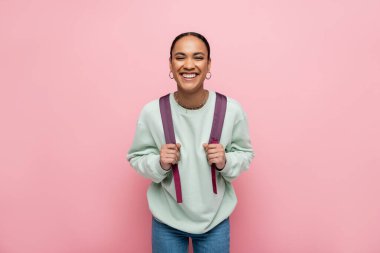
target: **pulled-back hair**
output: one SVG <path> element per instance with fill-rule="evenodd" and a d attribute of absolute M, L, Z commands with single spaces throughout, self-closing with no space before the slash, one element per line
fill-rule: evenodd
<path fill-rule="evenodd" d="M 173 40 L 170 50 L 170 61 L 172 58 L 172 51 L 177 41 L 183 37 L 188 36 L 194 36 L 202 40 L 206 47 L 208 52 L 208 60 L 210 60 L 210 47 L 208 42 L 206 38 L 202 35 L 198 33 L 194 32 L 187 32 L 180 34 Z"/>

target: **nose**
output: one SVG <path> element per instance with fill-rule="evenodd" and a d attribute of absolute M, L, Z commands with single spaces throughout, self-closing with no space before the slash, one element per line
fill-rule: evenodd
<path fill-rule="evenodd" d="M 184 67 L 186 69 L 193 69 L 194 67 L 194 63 L 192 59 L 190 58 L 189 58 L 185 60 L 183 68 Z"/>

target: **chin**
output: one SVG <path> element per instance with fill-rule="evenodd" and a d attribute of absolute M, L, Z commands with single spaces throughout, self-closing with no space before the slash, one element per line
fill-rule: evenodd
<path fill-rule="evenodd" d="M 200 89 L 202 88 L 197 86 L 195 87 L 187 87 L 181 86 L 181 90 L 187 93 L 194 93 Z"/>
<path fill-rule="evenodd" d="M 196 83 L 197 84 L 187 83 L 181 83 L 181 81 L 179 85 L 176 85 L 182 90 L 189 92 L 194 91 L 198 91 L 196 90 L 202 89 L 202 84 Z"/>

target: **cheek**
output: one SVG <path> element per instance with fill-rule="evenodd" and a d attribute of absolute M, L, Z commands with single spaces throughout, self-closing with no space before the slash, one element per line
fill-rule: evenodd
<path fill-rule="evenodd" d="M 199 66 L 200 68 L 203 72 L 208 72 L 208 67 L 207 63 L 203 63 Z"/>
<path fill-rule="evenodd" d="M 173 64 L 173 68 L 175 71 L 179 71 L 181 69 L 182 65 L 177 63 L 178 64 Z"/>
<path fill-rule="evenodd" d="M 171 67 L 173 71 L 177 71 L 180 67 L 180 64 L 178 62 L 174 61 L 171 63 Z"/>

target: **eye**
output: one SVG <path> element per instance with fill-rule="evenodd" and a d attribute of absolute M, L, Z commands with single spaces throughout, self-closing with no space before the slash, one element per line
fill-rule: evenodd
<path fill-rule="evenodd" d="M 185 58 L 183 57 L 177 57 L 176 60 L 183 60 Z"/>
<path fill-rule="evenodd" d="M 205 58 L 201 57 L 197 57 L 194 59 L 199 60 L 203 60 Z"/>

